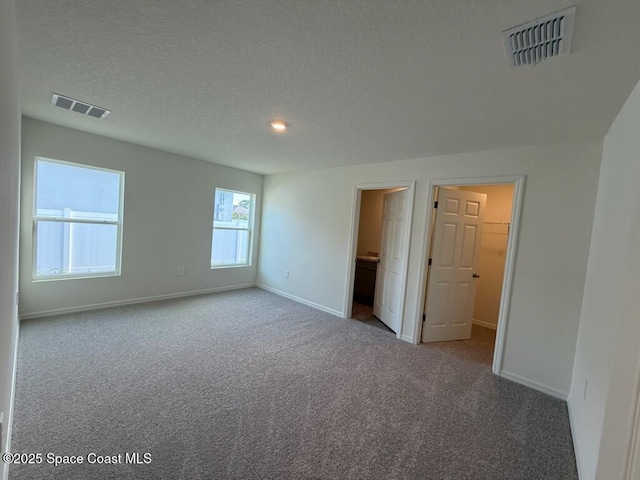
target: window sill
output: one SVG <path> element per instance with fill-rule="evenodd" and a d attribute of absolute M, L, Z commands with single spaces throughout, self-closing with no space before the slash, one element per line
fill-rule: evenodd
<path fill-rule="evenodd" d="M 210 266 L 211 270 L 223 269 L 236 268 L 251 267 L 251 264 L 237 264 L 233 265 L 215 265 Z"/>
<path fill-rule="evenodd" d="M 32 283 L 37 283 L 54 281 L 63 280 L 78 280 L 90 278 L 120 277 L 122 272 L 116 272 L 114 273 L 102 273 L 79 275 L 60 275 L 44 277 L 32 277 Z"/>

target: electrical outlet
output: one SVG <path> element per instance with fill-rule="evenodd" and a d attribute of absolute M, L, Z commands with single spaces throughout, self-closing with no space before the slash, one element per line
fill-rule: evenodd
<path fill-rule="evenodd" d="M 289 270 L 284 270 L 284 278 L 288 279 L 289 277 L 289 272 L 290 274 Z"/>
<path fill-rule="evenodd" d="M 185 274 L 185 268 L 184 266 L 180 266 L 179 268 L 178 266 L 178 275 L 180 276 L 184 276 Z"/>

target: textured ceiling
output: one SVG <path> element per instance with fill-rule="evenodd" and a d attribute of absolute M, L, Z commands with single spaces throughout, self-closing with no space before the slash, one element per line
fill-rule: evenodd
<path fill-rule="evenodd" d="M 562 0 L 96 0 L 18 0 L 17 4 L 21 54 L 23 111 L 29 117 L 260 173 L 269 173 L 373 162 L 603 136 L 640 75 L 640 34 L 640 2 L 636 0 L 585 0 L 578 3 L 572 55 L 546 61 L 534 67 L 509 68 L 505 56 L 501 31 L 576 3 Z M 113 110 L 105 120 L 97 120 L 51 106 L 50 99 L 53 91 Z M 292 124 L 286 134 L 273 134 L 267 124 L 276 117 Z"/>

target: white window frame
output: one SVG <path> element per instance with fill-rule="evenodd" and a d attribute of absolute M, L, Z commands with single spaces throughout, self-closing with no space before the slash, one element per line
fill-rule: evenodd
<path fill-rule="evenodd" d="M 89 165 L 36 156 L 34 161 L 33 216 L 33 222 L 32 281 L 36 282 L 86 278 L 121 276 L 122 245 L 122 240 L 124 200 L 124 188 L 125 172 Z M 39 161 L 62 164 L 74 167 L 97 170 L 118 174 L 120 179 L 119 184 L 118 220 L 101 220 L 66 217 L 59 215 L 37 215 L 37 195 L 38 165 Z M 116 242 L 115 272 L 78 273 L 74 273 L 50 275 L 37 275 L 37 248 L 38 244 L 37 234 L 39 222 L 54 222 L 74 224 L 113 225 L 117 226 Z"/>
<path fill-rule="evenodd" d="M 236 194 L 248 195 L 250 198 L 250 208 L 248 225 L 246 228 L 238 226 L 220 226 L 216 227 L 215 222 L 215 210 L 213 213 L 211 250 L 210 258 L 213 254 L 213 242 L 215 238 L 215 230 L 247 231 L 248 240 L 247 241 L 248 246 L 247 259 L 247 263 L 241 263 L 218 265 L 211 264 L 211 269 L 237 268 L 242 267 L 248 267 L 252 265 L 253 257 L 253 236 L 256 200 L 256 194 L 249 192 L 247 192 L 220 187 L 216 187 L 214 191 L 214 209 L 215 207 L 215 194 L 219 191 L 228 192 Z"/>

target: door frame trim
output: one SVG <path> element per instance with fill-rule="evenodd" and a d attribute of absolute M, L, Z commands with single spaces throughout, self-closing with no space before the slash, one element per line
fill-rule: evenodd
<path fill-rule="evenodd" d="M 625 454 L 626 458 L 625 465 L 625 480 L 633 480 L 640 477 L 640 354 L 639 352 L 634 375 L 635 379 L 633 392 L 633 400 L 632 404 L 633 408 L 630 419 L 631 429 L 627 443 L 627 450 Z"/>
<path fill-rule="evenodd" d="M 501 375 L 511 301 L 512 287 L 517 245 L 519 234 L 526 175 L 511 175 L 507 176 L 470 177 L 458 178 L 443 178 L 430 180 L 428 186 L 428 207 L 432 206 L 435 200 L 435 187 L 514 184 L 514 189 L 510 227 L 501 295 L 492 368 L 492 372 L 497 375 Z M 422 260 L 421 271 L 418 290 L 422 295 L 413 337 L 414 343 L 421 343 L 422 327 L 422 315 L 425 309 L 428 266 L 428 258 L 431 247 L 431 242 L 434 214 L 434 208 L 428 208 L 426 220 L 426 243 Z"/>
<path fill-rule="evenodd" d="M 411 233 L 413 221 L 413 214 L 415 199 L 415 180 L 397 181 L 366 183 L 355 184 L 353 190 L 351 226 L 349 240 L 350 249 L 348 258 L 349 260 L 349 267 L 347 273 L 347 286 L 343 305 L 344 317 L 346 319 L 351 318 L 353 305 L 353 295 L 355 275 L 355 259 L 357 255 L 357 245 L 359 229 L 360 212 L 362 191 L 367 190 L 380 190 L 398 188 L 406 188 L 408 191 L 408 220 L 405 227 L 406 231 L 406 236 L 404 248 L 403 269 L 403 274 L 400 293 L 399 321 L 396 336 L 400 340 L 404 321 L 404 314 L 408 276 L 409 256 Z"/>

